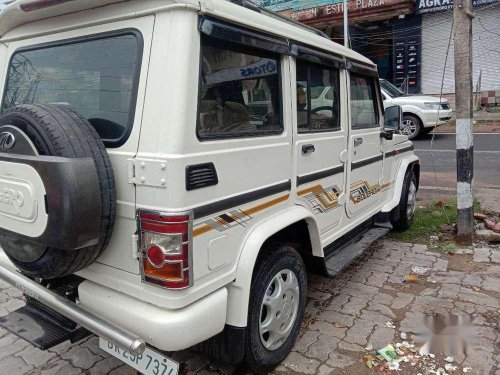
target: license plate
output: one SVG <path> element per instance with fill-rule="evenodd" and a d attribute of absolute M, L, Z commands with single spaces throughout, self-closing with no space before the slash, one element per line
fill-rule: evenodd
<path fill-rule="evenodd" d="M 101 349 L 119 359 L 128 365 L 145 375 L 178 375 L 179 369 L 179 364 L 176 362 L 148 348 L 145 349 L 144 353 L 137 355 L 133 355 L 116 346 L 116 345 L 102 338 L 99 338 L 99 346 Z"/>

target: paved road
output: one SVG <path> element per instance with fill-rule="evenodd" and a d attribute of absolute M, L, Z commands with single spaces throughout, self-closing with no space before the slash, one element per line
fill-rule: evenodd
<path fill-rule="evenodd" d="M 456 165 L 455 134 L 438 134 L 434 136 L 434 142 L 432 143 L 432 135 L 427 136 L 414 142 L 417 155 L 421 158 L 421 162 L 423 175 L 422 185 L 427 186 L 454 187 L 456 183 Z M 474 137 L 474 167 L 475 185 L 478 187 L 500 187 L 500 134 L 476 134 Z M 437 181 L 433 173 L 437 172 Z"/>
<path fill-rule="evenodd" d="M 416 351 L 420 345 L 415 341 L 415 334 L 424 332 L 424 317 L 436 314 L 443 316 L 451 314 L 474 317 L 473 328 L 467 337 L 467 355 L 456 354 L 452 366 L 458 366 L 453 373 L 462 374 L 467 366 L 469 374 L 500 375 L 500 335 L 498 313 L 500 306 L 500 248 L 477 248 L 473 250 L 462 250 L 460 254 L 449 255 L 439 251 L 431 251 L 424 245 L 401 243 L 384 240 L 371 248 L 361 259 L 333 280 L 309 275 L 308 303 L 300 336 L 292 352 L 274 372 L 275 375 L 305 374 L 318 375 L 341 375 L 345 374 L 374 375 L 379 373 L 406 375 L 440 373 L 435 371 L 444 366 L 444 356 L 419 356 Z M 0 328 L 0 375 L 134 375 L 134 370 L 98 349 L 97 338 L 93 337 L 77 344 L 63 343 L 43 353 Z M 216 364 L 203 357 L 187 351 L 170 354 L 182 364 L 181 374 L 219 375 L 249 374 L 245 369 L 222 364 Z M 388 371 L 386 361 L 378 361 L 376 368 L 367 369 L 363 357 L 368 354 L 375 358 L 375 351 L 391 343 L 397 347 L 403 357 L 400 371 Z M 0 281 L 0 317 L 24 304 L 21 292 Z M 420 273 L 415 283 L 404 282 L 409 272 Z M 453 337 L 455 347 L 464 340 L 447 335 L 448 341 Z"/>

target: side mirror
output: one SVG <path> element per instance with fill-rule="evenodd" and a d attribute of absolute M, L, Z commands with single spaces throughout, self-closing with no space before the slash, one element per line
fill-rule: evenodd
<path fill-rule="evenodd" d="M 403 113 L 402 112 L 402 108 L 398 105 L 393 105 L 385 108 L 384 120 L 384 132 L 395 132 L 400 129 L 402 122 Z"/>

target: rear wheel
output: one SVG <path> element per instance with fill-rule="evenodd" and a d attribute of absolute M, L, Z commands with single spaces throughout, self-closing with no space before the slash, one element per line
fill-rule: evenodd
<path fill-rule="evenodd" d="M 400 203 L 391 211 L 391 223 L 395 230 L 402 231 L 410 228 L 414 219 L 416 208 L 417 181 L 415 174 L 411 168 L 406 173 L 401 194 Z"/>
<path fill-rule="evenodd" d="M 288 246 L 278 246 L 270 250 L 256 268 L 253 277 L 251 294 L 250 298 L 245 357 L 247 364 L 255 371 L 261 373 L 268 372 L 283 360 L 291 351 L 299 332 L 305 309 L 307 289 L 307 280 L 304 263 L 296 250 Z"/>
<path fill-rule="evenodd" d="M 420 120 L 416 117 L 412 115 L 404 115 L 403 118 L 402 124 L 400 129 L 400 133 L 407 136 L 411 140 L 416 139 L 422 132 L 423 127 Z"/>
<path fill-rule="evenodd" d="M 33 277 L 48 279 L 60 277 L 77 272 L 93 263 L 108 244 L 113 230 L 116 207 L 115 185 L 113 171 L 106 149 L 99 136 L 91 125 L 83 116 L 66 106 L 44 105 L 19 105 L 10 110 L 0 117 L 0 134 L 3 129 L 14 128 L 29 139 L 31 144 L 31 150 L 26 149 L 14 151 L 18 154 L 28 155 L 55 156 L 67 158 L 91 158 L 97 171 L 100 194 L 100 223 L 99 238 L 96 245 L 74 250 L 62 249 L 41 245 L 9 232 L 0 232 L 0 245 L 10 259 L 23 273 Z M 78 233 L 78 228 L 73 229 Z"/>

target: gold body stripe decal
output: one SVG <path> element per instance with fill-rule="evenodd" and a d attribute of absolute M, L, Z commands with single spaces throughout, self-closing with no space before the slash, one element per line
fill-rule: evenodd
<path fill-rule="evenodd" d="M 238 225 L 244 226 L 244 223 L 251 220 L 253 215 L 288 200 L 290 195 L 290 193 L 250 208 L 244 210 L 240 209 L 236 209 L 233 211 L 220 215 L 217 217 L 209 219 L 193 230 L 193 238 L 214 230 L 217 230 L 221 232 Z"/>

